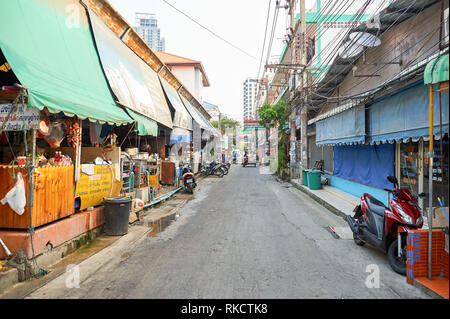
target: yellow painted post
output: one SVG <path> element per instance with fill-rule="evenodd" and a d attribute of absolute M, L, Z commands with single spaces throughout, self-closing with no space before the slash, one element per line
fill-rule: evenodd
<path fill-rule="evenodd" d="M 428 279 L 431 280 L 432 274 L 432 220 L 433 216 L 432 213 L 433 191 L 433 130 L 433 84 L 430 84 L 429 97 L 430 102 L 429 107 L 429 168 L 429 199 L 428 222 L 429 227 L 428 240 Z"/>

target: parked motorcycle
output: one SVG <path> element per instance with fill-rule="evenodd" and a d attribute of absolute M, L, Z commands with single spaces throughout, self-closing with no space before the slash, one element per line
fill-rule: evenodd
<path fill-rule="evenodd" d="M 406 251 L 407 237 L 407 233 L 409 229 L 420 229 L 423 225 L 423 219 L 419 210 L 417 198 L 414 197 L 408 189 L 399 188 L 398 180 L 393 176 L 388 176 L 387 180 L 394 184 L 394 190 L 384 189 L 394 196 L 388 200 L 390 204 L 390 208 L 386 207 L 383 203 L 369 194 L 364 193 L 361 198 L 361 203 L 354 208 L 355 216 L 347 215 L 346 220 L 352 230 L 354 240 L 357 245 L 362 246 L 368 243 L 380 250 L 387 253 L 389 262 L 393 270 L 398 273 L 404 275 L 406 274 L 406 265 L 407 255 Z M 417 197 L 424 197 L 426 193 L 421 193 Z"/>
<path fill-rule="evenodd" d="M 186 193 L 193 194 L 194 187 L 195 189 L 197 185 L 195 179 L 195 178 L 190 165 L 189 164 L 185 164 L 182 168 L 182 177 L 183 187 Z"/>
<path fill-rule="evenodd" d="M 227 175 L 229 171 L 230 165 L 229 163 L 223 164 L 225 163 L 219 163 L 220 170 L 221 169 L 222 169 L 224 173 L 224 175 Z"/>
<path fill-rule="evenodd" d="M 220 168 L 220 164 L 214 163 L 216 162 L 212 162 L 208 165 L 203 165 L 201 171 L 202 175 L 205 176 L 216 175 L 214 176 L 222 177 L 224 176 L 224 172 L 223 169 Z"/>

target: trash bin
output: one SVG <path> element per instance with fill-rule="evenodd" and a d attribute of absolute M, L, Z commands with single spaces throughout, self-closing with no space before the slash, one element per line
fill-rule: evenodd
<path fill-rule="evenodd" d="M 122 197 L 112 197 L 104 198 L 104 205 L 105 227 L 105 231 L 107 235 L 116 236 L 120 236 L 128 233 L 129 217 L 131 206 L 132 199 L 129 197 Z"/>
<path fill-rule="evenodd" d="M 323 173 L 319 170 L 313 170 L 308 172 L 308 187 L 312 190 L 317 190 L 321 189 L 321 173 Z"/>
<path fill-rule="evenodd" d="M 307 173 L 312 170 L 303 170 L 303 185 L 308 186 L 308 177 Z"/>

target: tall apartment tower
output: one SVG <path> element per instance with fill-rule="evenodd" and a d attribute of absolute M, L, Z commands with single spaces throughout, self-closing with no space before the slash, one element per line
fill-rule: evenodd
<path fill-rule="evenodd" d="M 155 14 L 143 13 L 135 13 L 135 29 L 147 44 L 155 51 L 165 51 L 165 39 L 160 36 L 160 30 L 157 26 L 157 20 Z"/>
<path fill-rule="evenodd" d="M 255 110 L 256 105 L 256 101 L 258 86 L 258 79 L 248 78 L 244 81 L 243 86 L 243 120 L 254 120 L 256 109 Z"/>

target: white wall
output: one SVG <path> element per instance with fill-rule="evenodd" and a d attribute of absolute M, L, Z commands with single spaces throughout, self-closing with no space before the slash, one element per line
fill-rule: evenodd
<path fill-rule="evenodd" d="M 203 102 L 202 96 L 203 92 L 202 74 L 200 70 L 191 66 L 172 66 L 171 69 L 174 74 L 197 100 L 201 103 Z"/>

